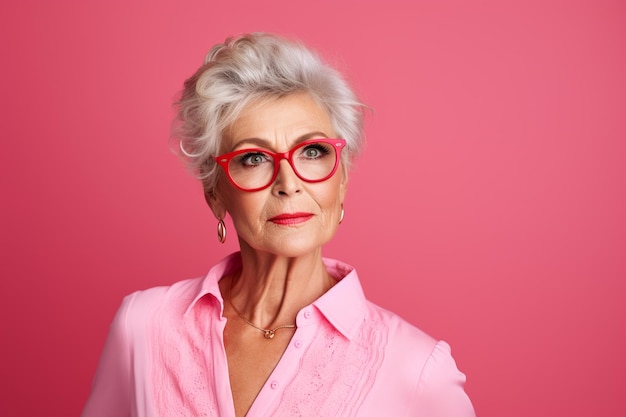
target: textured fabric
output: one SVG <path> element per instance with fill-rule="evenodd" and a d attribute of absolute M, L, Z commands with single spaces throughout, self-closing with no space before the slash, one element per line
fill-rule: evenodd
<path fill-rule="evenodd" d="M 327 270 L 339 282 L 320 298 L 299 312 L 296 319 L 297 329 L 285 352 L 248 412 L 248 417 L 341 416 L 364 417 L 440 416 L 471 417 L 475 414 L 463 387 L 466 378 L 457 368 L 446 343 L 435 340 L 395 315 L 369 302 L 364 296 L 356 271 L 340 261 L 324 259 Z M 125 298 L 112 323 L 94 380 L 91 394 L 83 411 L 83 417 L 211 416 L 234 417 L 234 411 L 223 339 L 223 332 L 226 322 L 218 282 L 224 275 L 241 267 L 240 255 L 236 253 L 226 258 L 214 267 L 205 278 L 182 281 L 168 287 L 158 287 L 134 293 Z"/>

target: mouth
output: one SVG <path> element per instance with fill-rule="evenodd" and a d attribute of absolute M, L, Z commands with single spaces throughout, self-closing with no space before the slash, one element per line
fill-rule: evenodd
<path fill-rule="evenodd" d="M 305 222 L 313 217 L 313 213 L 284 213 L 273 217 L 269 219 L 270 222 L 281 225 L 293 225 Z"/>

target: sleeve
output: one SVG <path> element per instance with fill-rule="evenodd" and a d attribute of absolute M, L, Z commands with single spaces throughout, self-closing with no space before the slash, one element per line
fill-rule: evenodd
<path fill-rule="evenodd" d="M 417 416 L 440 417 L 475 417 L 475 413 L 471 402 L 464 390 L 465 375 L 457 369 L 456 363 L 451 355 L 450 345 L 440 340 L 435 346 L 422 371 L 417 387 L 417 398 L 412 415 Z"/>
<path fill-rule="evenodd" d="M 102 352 L 94 379 L 93 379 L 91 392 L 81 416 L 86 417 L 130 417 L 131 411 L 132 372 L 131 367 L 131 345 L 128 337 L 127 324 L 128 309 L 133 297 L 133 294 L 125 298 L 117 312 L 110 326 L 109 332 Z"/>

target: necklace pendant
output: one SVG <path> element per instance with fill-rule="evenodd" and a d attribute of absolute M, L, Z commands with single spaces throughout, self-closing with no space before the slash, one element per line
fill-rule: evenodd
<path fill-rule="evenodd" d="M 273 330 L 264 330 L 264 337 L 267 339 L 272 339 L 274 337 L 275 333 L 275 331 Z"/>

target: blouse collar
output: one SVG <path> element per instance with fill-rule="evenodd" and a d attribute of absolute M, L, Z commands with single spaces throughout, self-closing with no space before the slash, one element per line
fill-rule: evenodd
<path fill-rule="evenodd" d="M 356 271 L 353 267 L 343 262 L 328 258 L 322 259 L 330 275 L 338 281 L 332 288 L 316 300 L 312 304 L 325 318 L 333 327 L 347 338 L 352 339 L 365 318 L 366 310 L 366 299 Z M 218 284 L 220 279 L 231 272 L 241 268 L 241 259 L 240 252 L 236 252 L 229 255 L 216 264 L 201 281 L 195 296 L 185 311 L 185 315 L 198 304 L 198 301 L 206 297 L 213 297 L 219 304 L 221 318 L 224 310 L 224 302 Z"/>

